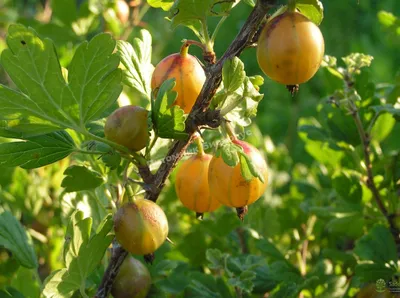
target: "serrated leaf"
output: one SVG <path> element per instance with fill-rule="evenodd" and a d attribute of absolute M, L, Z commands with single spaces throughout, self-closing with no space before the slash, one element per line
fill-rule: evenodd
<path fill-rule="evenodd" d="M 21 141 L 5 143 L 0 144 L 0 166 L 11 167 L 19 166 L 27 169 L 38 168 L 53 163 L 66 157 L 75 150 L 75 145 L 72 139 L 68 133 L 64 131 L 60 131 L 44 135 L 28 138 L 26 142 Z"/>
<path fill-rule="evenodd" d="M 396 270 L 392 268 L 390 268 L 382 264 L 358 264 L 355 268 L 355 275 L 363 282 L 375 282 L 379 279 L 389 280 L 393 277 L 396 272 Z"/>
<path fill-rule="evenodd" d="M 373 261 L 378 264 L 383 264 L 391 262 L 391 261 L 397 263 L 398 258 L 396 246 L 395 242 L 392 235 L 388 229 L 384 226 L 380 225 L 376 225 L 371 229 L 367 235 L 365 235 L 357 241 L 354 251 L 362 260 L 369 260 Z"/>
<path fill-rule="evenodd" d="M 170 18 L 172 21 L 172 27 L 174 30 L 177 26 L 182 25 L 186 26 L 194 31 L 198 35 L 200 35 L 201 29 L 201 23 L 206 21 L 207 16 L 221 16 L 226 15 L 231 8 L 239 2 L 237 1 L 202 0 L 201 1 L 185 0 L 176 0 L 170 10 Z"/>
<path fill-rule="evenodd" d="M 234 59 L 229 59 L 224 63 L 222 73 L 222 78 L 225 91 L 226 90 L 229 92 L 233 92 L 241 86 L 246 76 L 246 74 L 244 70 L 244 65 L 242 61 L 237 57 L 232 58 Z"/>
<path fill-rule="evenodd" d="M 92 189 L 97 187 L 101 185 L 104 181 L 100 174 L 85 167 L 81 166 L 74 165 L 67 168 L 64 172 L 65 177 L 62 182 L 61 186 L 64 187 L 66 192 L 72 192 Z"/>
<path fill-rule="evenodd" d="M 244 177 L 246 181 L 249 181 L 253 179 L 253 177 L 257 178 L 262 182 L 264 183 L 265 181 L 264 177 L 257 167 L 255 166 L 253 162 L 248 155 L 243 152 L 239 152 L 241 171 L 242 176 Z"/>
<path fill-rule="evenodd" d="M 255 273 L 251 271 L 243 271 L 240 275 L 239 277 L 235 277 L 228 279 L 228 283 L 235 287 L 237 287 L 248 293 L 251 293 L 253 289 L 254 285 L 253 281 L 256 277 Z"/>
<path fill-rule="evenodd" d="M 174 0 L 147 0 L 147 3 L 151 6 L 157 8 L 161 8 L 165 11 L 167 11 L 171 8 L 174 3 Z"/>
<path fill-rule="evenodd" d="M 210 263 L 209 268 L 215 270 L 223 270 L 225 267 L 226 258 L 229 256 L 228 254 L 224 253 L 217 249 L 213 249 L 209 248 L 211 249 L 207 249 L 206 254 L 206 258 L 209 263 Z"/>
<path fill-rule="evenodd" d="M 323 6 L 320 0 L 297 0 L 296 3 L 296 8 L 304 15 L 314 23 L 318 25 L 322 22 L 323 18 Z"/>
<path fill-rule="evenodd" d="M 64 254 L 66 266 L 67 267 L 53 273 L 46 281 L 43 291 L 44 296 L 52 298 L 71 297 L 76 290 L 81 289 L 85 289 L 86 278 L 92 273 L 102 259 L 107 248 L 111 243 L 114 237 L 113 235 L 108 235 L 113 226 L 112 216 L 110 214 L 105 217 L 93 236 L 90 235 L 92 223 L 91 218 L 83 218 L 83 211 L 76 211 L 71 217 L 71 221 L 67 230 L 65 250 Z"/>
<path fill-rule="evenodd" d="M 158 136 L 161 138 L 182 139 L 186 139 L 188 135 L 185 131 L 185 123 L 186 117 L 183 110 L 178 106 L 173 104 L 175 101 L 177 96 L 177 92 L 171 91 L 175 85 L 175 79 L 173 78 L 167 80 L 163 82 L 159 89 L 157 94 L 156 99 L 151 101 L 152 107 L 152 118 L 154 126 Z"/>
<path fill-rule="evenodd" d="M 68 70 L 68 84 L 64 79 L 54 46 L 49 39 L 41 40 L 33 29 L 28 29 L 21 25 L 11 25 L 8 30 L 7 41 L 9 49 L 4 50 L 1 56 L 1 64 L 19 89 L 19 91 L 0 85 L 0 117 L 3 121 L 0 125 L 2 133 L 7 132 L 15 137 L 24 138 L 67 128 L 82 131 L 85 124 L 100 117 L 117 99 L 122 89 L 120 69 L 118 70 L 119 60 L 118 56 L 114 54 L 115 42 L 109 34 L 99 34 L 89 42 L 84 42 L 78 47 Z"/>
<path fill-rule="evenodd" d="M 353 204 L 357 204 L 361 202 L 362 198 L 362 188 L 360 182 L 360 178 L 354 175 L 349 174 L 341 170 L 333 179 L 333 186 L 342 198 L 346 201 Z"/>
<path fill-rule="evenodd" d="M 111 151 L 103 155 L 102 156 L 101 158 L 107 167 L 108 167 L 112 170 L 117 168 L 120 165 L 121 161 L 121 156 L 118 152 L 114 151 Z"/>
<path fill-rule="evenodd" d="M 162 260 L 154 266 L 151 267 L 151 272 L 153 277 L 158 276 L 162 277 L 164 276 L 168 276 L 171 272 L 173 270 L 177 267 L 178 263 L 176 261 L 168 260 Z"/>
<path fill-rule="evenodd" d="M 143 29 L 139 33 L 139 38 L 133 38 L 131 43 L 121 40 L 117 42 L 118 53 L 125 68 L 123 71 L 123 79 L 126 84 L 141 93 L 143 97 L 150 100 L 151 96 L 151 85 L 150 87 L 152 72 L 153 74 L 154 67 L 151 63 L 152 43 L 152 38 L 150 34 L 147 30 Z"/>
<path fill-rule="evenodd" d="M 383 105 L 371 106 L 370 109 L 374 111 L 377 114 L 388 113 L 392 115 L 396 120 L 396 121 L 400 121 L 400 109 L 395 108 L 394 106 L 389 104 L 387 104 Z"/>
<path fill-rule="evenodd" d="M 25 231 L 21 224 L 18 221 L 10 212 L 6 211 L 0 215 L 0 245 L 11 251 L 13 255 L 22 266 L 29 268 L 38 268 L 37 258 L 33 246 L 31 239 Z"/>
<path fill-rule="evenodd" d="M 264 95 L 259 93 L 255 86 L 248 77 L 245 77 L 242 86 L 233 93 L 228 96 L 221 108 L 221 115 L 226 116 L 226 119 L 232 122 L 234 122 L 241 126 L 247 126 L 251 124 L 251 119 L 255 117 L 257 112 L 258 103 L 262 99 Z"/>
<path fill-rule="evenodd" d="M 239 152 L 244 150 L 239 146 L 234 144 L 230 141 L 225 141 L 227 142 L 221 142 L 218 147 L 216 153 L 216 157 L 222 157 L 222 158 L 226 164 L 232 167 L 236 166 L 239 162 L 240 161 L 239 156 Z"/>

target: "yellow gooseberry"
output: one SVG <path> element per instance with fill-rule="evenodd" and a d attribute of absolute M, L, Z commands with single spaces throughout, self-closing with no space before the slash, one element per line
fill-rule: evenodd
<path fill-rule="evenodd" d="M 153 72 L 151 83 L 151 89 L 159 88 L 164 81 L 171 78 L 175 78 L 176 86 L 172 89 L 178 93 L 178 95 L 175 104 L 181 107 L 185 113 L 189 113 L 195 102 L 201 90 L 206 78 L 205 73 L 197 58 L 189 54 L 187 46 L 184 45 L 180 53 L 176 53 L 168 56 L 158 63 Z"/>
<path fill-rule="evenodd" d="M 219 201 L 222 205 L 238 208 L 244 207 L 253 203 L 261 197 L 267 187 L 268 179 L 268 174 L 267 165 L 261 153 L 254 147 L 246 142 L 235 139 L 232 142 L 243 148 L 245 154 L 249 156 L 255 166 L 264 178 L 264 182 L 255 177 L 248 181 L 242 175 L 240 163 L 233 167 L 226 164 L 221 156 L 219 157 L 213 157 L 209 166 L 209 181 L 210 191 Z"/>
<path fill-rule="evenodd" d="M 324 54 L 324 39 L 319 27 L 299 12 L 293 12 L 287 11 L 282 14 L 275 17 L 266 24 L 261 33 L 258 41 L 257 52 L 257 57 L 258 63 L 263 72 L 274 81 L 287 85 L 295 85 L 303 83 L 307 81 L 313 77 L 319 68 Z"/>
<path fill-rule="evenodd" d="M 210 192 L 208 178 L 209 165 L 213 155 L 203 153 L 199 153 L 184 161 L 179 168 L 177 172 L 175 186 L 176 192 L 178 197 L 184 206 L 191 210 L 195 211 L 197 213 L 202 213 L 214 211 L 216 209 L 221 205 L 212 193 Z"/>

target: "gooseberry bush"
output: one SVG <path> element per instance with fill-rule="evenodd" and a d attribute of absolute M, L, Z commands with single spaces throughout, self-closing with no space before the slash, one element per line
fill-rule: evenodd
<path fill-rule="evenodd" d="M 324 18 L 323 0 L 257 0 L 229 1 L 206 0 L 90 1 L 60 0 L 44 1 L 43 7 L 33 1 L 7 1 L 0 8 L 0 197 L 0 297 L 225 297 L 394 297 L 400 289 L 399 273 L 400 183 L 400 76 L 392 74 L 390 82 L 382 84 L 375 81 L 370 68 L 376 59 L 366 53 L 349 53 L 339 60 L 331 55 L 320 26 Z M 288 127 L 289 141 L 280 144 L 265 134 L 257 119 L 273 115 L 263 109 L 263 101 L 280 102 L 295 111 L 304 88 L 319 75 L 327 78 L 314 85 L 319 100 L 295 117 Z M 381 11 L 377 18 L 391 30 L 391 39 L 399 38 L 398 21 L 390 12 Z M 159 58 L 161 45 L 172 34 L 182 34 L 183 38 L 168 55 Z M 233 40 L 224 43 L 223 26 L 235 31 Z M 231 26 L 227 25 L 239 10 L 247 11 Z M 267 86 L 279 86 L 280 96 L 272 96 Z M 249 71 L 251 61 L 256 61 L 258 72 Z M 293 158 L 297 152 L 307 157 L 300 161 Z M 326 84 L 329 91 L 322 95 L 320 84 Z M 217 51 L 217 44 L 223 44 L 224 51 Z M 150 21 L 144 21 L 144 16 L 151 14 Z M 298 146 L 292 145 L 294 135 Z"/>

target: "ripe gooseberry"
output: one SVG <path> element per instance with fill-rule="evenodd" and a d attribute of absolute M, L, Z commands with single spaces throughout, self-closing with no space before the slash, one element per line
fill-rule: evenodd
<path fill-rule="evenodd" d="M 209 166 L 209 181 L 210 191 L 219 201 L 223 205 L 237 208 L 241 208 L 253 203 L 263 194 L 267 186 L 268 180 L 267 164 L 259 151 L 254 147 L 246 142 L 235 139 L 231 142 L 243 148 L 244 153 L 247 154 L 255 166 L 264 178 L 264 182 L 255 177 L 248 181 L 242 176 L 240 163 L 233 167 L 226 164 L 221 156 L 219 157 L 213 157 Z"/>
<path fill-rule="evenodd" d="M 191 210 L 192 210 L 199 214 L 207 212 L 211 212 L 218 208 L 221 205 L 212 193 L 210 192 L 208 178 L 209 165 L 213 155 L 205 154 L 201 149 L 197 154 L 191 157 L 182 163 L 177 172 L 175 186 L 176 192 L 178 197 L 184 206 Z"/>
<path fill-rule="evenodd" d="M 155 203 L 147 199 L 137 198 L 132 202 L 125 204 L 117 211 L 114 217 L 114 227 L 116 238 L 117 240 L 124 249 L 134 254 L 141 255 L 151 254 L 159 248 L 163 244 L 167 237 L 168 233 L 168 222 L 165 214 L 161 208 Z"/>
<path fill-rule="evenodd" d="M 112 286 L 111 292 L 114 298 L 145 298 L 149 291 L 152 283 L 151 276 L 146 266 L 136 259 L 130 256 L 128 256 L 123 262 L 117 275 Z"/>
<path fill-rule="evenodd" d="M 152 76 L 151 87 L 153 89 L 160 87 L 164 81 L 171 78 L 175 78 L 176 86 L 172 89 L 178 93 L 178 95 L 174 103 L 174 104 L 180 106 L 186 114 L 190 112 L 201 90 L 206 78 L 205 73 L 197 58 L 189 54 L 188 53 L 188 45 L 184 44 L 180 52 L 168 56 L 159 62 L 155 68 Z"/>
<path fill-rule="evenodd" d="M 295 85 L 303 83 L 307 81 L 313 77 L 319 68 L 324 54 L 324 41 L 320 28 L 302 14 L 297 12 L 286 11 L 282 14 L 275 17 L 266 24 L 261 33 L 258 41 L 257 52 L 257 57 L 258 63 L 263 72 L 274 81 L 287 85 Z"/>
<path fill-rule="evenodd" d="M 142 107 L 131 105 L 121 107 L 116 110 L 108 117 L 104 128 L 104 132 L 107 139 L 124 146 L 134 151 L 138 151 L 144 148 L 148 144 L 149 136 L 147 122 L 148 111 Z"/>

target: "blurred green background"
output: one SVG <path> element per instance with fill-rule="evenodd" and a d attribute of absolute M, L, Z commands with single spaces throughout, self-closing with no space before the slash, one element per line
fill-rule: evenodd
<path fill-rule="evenodd" d="M 285 87 L 266 78 L 259 69 L 254 48 L 245 50 L 241 56 L 247 75 L 263 75 L 266 80 L 260 91 L 266 95 L 260 104 L 255 122 L 249 129 L 252 133 L 247 140 L 263 151 L 268 158 L 272 179 L 267 193 L 256 203 L 258 208 L 251 208 L 243 226 L 249 239 L 249 250 L 255 254 L 264 253 L 257 241 L 262 237 L 273 239 L 276 246 L 289 255 L 290 260 L 295 260 L 295 252 L 301 242 L 297 233 L 302 231 L 302 225 L 311 219 L 308 208 L 314 205 L 329 206 L 336 195 L 332 190 L 332 178 L 336 165 L 316 161 L 306 150 L 304 141 L 298 137 L 298 118 L 318 117 L 318 105 L 326 102 L 326 98 L 344 83 L 322 68 L 308 83 L 301 85 L 299 93 L 292 97 Z M 52 7 L 49 1 L 19 0 L 0 0 L 0 51 L 6 47 L 5 38 L 9 24 L 18 22 L 31 26 L 43 37 L 51 38 L 55 44 L 62 66 L 67 67 L 77 45 L 102 31 L 111 32 L 117 38 L 127 38 L 130 28 L 134 31 L 143 27 L 149 30 L 153 37 L 153 54 L 152 59 L 154 66 L 165 56 L 179 51 L 182 39 L 197 39 L 188 28 L 179 27 L 174 31 L 170 30 L 166 12 L 149 7 L 144 1 L 138 6 L 131 6 L 136 18 L 133 25 L 123 30 L 113 14 L 111 6 L 96 16 L 83 3 L 74 17 L 66 17 L 61 13 L 63 5 Z M 49 242 L 45 242 L 35 239 L 36 250 L 42 259 L 40 275 L 41 279 L 62 265 L 59 256 L 63 243 L 63 229 L 70 213 L 75 208 L 84 208 L 97 224 L 107 211 L 99 209 L 99 202 L 106 204 L 108 199 L 102 187 L 88 194 L 64 195 L 61 188 L 62 174 L 69 160 L 42 169 L 30 171 L 19 169 L 0 169 L 0 205 L 4 209 L 10 209 L 21 218 L 25 225 L 34 229 L 36 223 Z M 397 22 L 392 28 L 385 25 L 387 18 L 381 16 L 384 10 L 400 17 L 400 0 L 356 0 L 338 1 L 324 0 L 324 19 L 320 27 L 325 39 L 326 54 L 339 58 L 354 52 L 360 52 L 374 56 L 372 66 L 364 72 L 368 79 L 376 84 L 393 84 L 400 67 L 400 26 Z M 177 200 L 173 183 L 168 183 L 159 202 L 168 216 L 171 231 L 170 237 L 177 245 L 164 244 L 157 254 L 156 264 L 166 256 L 169 260 L 186 261 L 193 268 L 200 268 L 205 262 L 205 250 L 211 247 L 236 255 L 243 249 L 239 233 L 234 232 L 241 225 L 230 208 L 223 208 L 212 214 L 207 215 L 201 223 Z M 335 233 L 326 235 L 324 219 L 315 224 L 315 234 L 322 238 L 309 249 L 313 254 L 311 264 L 315 264 L 323 247 L 333 247 L 345 250 L 354 246 L 354 239 L 362 235 L 364 222 L 344 236 L 343 230 L 348 228 L 348 222 Z M 252 9 L 244 3 L 239 3 L 220 29 L 215 46 L 217 57 L 221 56 L 235 36 Z M 0 65 L 0 84 L 13 86 Z M 103 272 L 96 272 L 88 284 L 94 288 L 101 278 Z M 396 122 L 391 135 L 400 136 L 400 125 Z M 209 25 L 211 32 L 219 19 L 210 17 Z M 200 50 L 192 46 L 189 51 L 201 58 Z M 76 4 L 75 0 L 57 0 L 66 5 Z M 371 201 L 363 185 L 364 192 L 363 203 Z M 344 159 L 342 166 L 351 168 L 354 164 Z M 81 20 L 77 23 L 72 20 L 77 14 Z M 49 219 L 38 223 L 35 218 Z M 260 285 L 260 292 L 269 290 Z M 217 137 L 210 132 L 209 139 Z M 369 224 L 377 221 L 369 218 Z M 152 274 L 158 274 L 153 266 Z M 169 181 L 174 182 L 174 173 Z M 382 166 L 380 173 L 385 172 Z"/>

